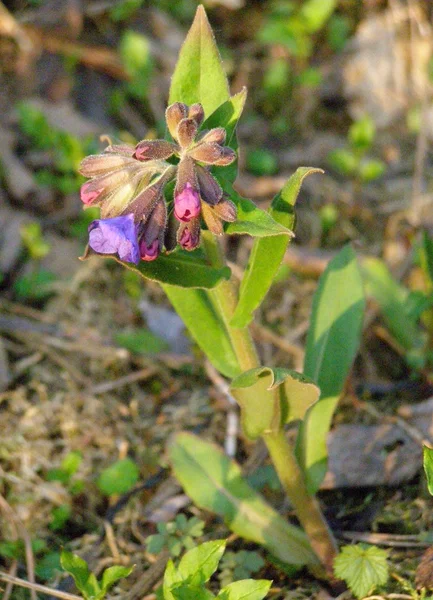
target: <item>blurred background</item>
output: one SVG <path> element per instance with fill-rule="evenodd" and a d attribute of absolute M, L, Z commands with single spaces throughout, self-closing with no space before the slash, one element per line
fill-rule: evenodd
<path fill-rule="evenodd" d="M 79 551 L 92 550 L 94 564 L 110 553 L 110 545 L 97 533 L 115 495 L 126 492 L 164 465 L 165 441 L 175 430 L 197 428 L 224 445 L 226 414 L 232 410 L 214 373 L 204 370 L 202 358 L 156 284 L 144 281 L 106 259 L 78 260 L 85 248 L 88 224 L 98 216 L 95 209 L 83 211 L 78 192 L 82 181 L 76 170 L 81 158 L 113 141 L 131 142 L 164 135 L 164 115 L 171 75 L 181 45 L 198 6 L 194 0 L 4 0 L 0 6 L 0 489 L 36 544 L 36 572 L 41 582 L 55 578 L 59 547 L 69 542 Z M 417 478 L 421 463 L 421 445 L 399 430 L 369 430 L 385 426 L 379 415 L 365 417 L 359 398 L 374 398 L 386 416 L 403 404 L 432 396 L 432 298 L 423 257 L 429 254 L 433 265 L 433 185 L 431 141 L 433 137 L 433 2 L 422 0 L 204 0 L 234 94 L 247 85 L 249 98 L 237 132 L 241 149 L 237 190 L 264 208 L 298 166 L 323 167 L 325 175 L 306 178 L 297 205 L 296 235 L 253 330 L 265 363 L 302 369 L 303 351 L 313 290 L 330 257 L 345 243 L 353 242 L 360 257 L 381 258 L 373 270 L 380 284 L 370 286 L 371 298 L 361 351 L 338 423 L 358 427 L 335 436 L 328 488 L 362 485 L 362 458 L 369 439 L 376 439 L 375 456 L 392 456 L 393 469 L 371 469 L 370 485 L 385 486 L 416 481 L 402 492 L 380 491 L 368 497 L 333 492 L 334 518 L 349 529 L 370 527 L 379 532 L 415 534 L 430 527 L 431 516 L 420 499 Z M 121 550 L 140 566 L 148 565 L 139 550 L 155 521 L 171 519 L 176 512 L 154 515 L 144 491 L 122 512 L 109 513 Z M 244 269 L 252 239 L 224 239 L 235 275 Z M 129 459 L 127 490 L 116 489 L 119 471 L 109 472 L 113 486 L 101 484 L 101 472 Z M 23 549 L 0 544 L 0 559 L 8 569 Z M 426 435 L 433 417 L 431 408 L 416 421 Z M 354 458 L 349 465 L 340 460 L 342 447 Z M 5 532 L 5 541 L 14 541 L 13 532 Z M 262 487 L 276 484 L 261 478 Z"/>

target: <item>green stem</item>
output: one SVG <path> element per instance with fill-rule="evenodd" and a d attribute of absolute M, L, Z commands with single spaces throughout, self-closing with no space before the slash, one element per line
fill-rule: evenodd
<path fill-rule="evenodd" d="M 275 469 L 300 522 L 310 541 L 312 548 L 321 561 L 329 576 L 333 578 L 333 563 L 338 551 L 336 543 L 323 515 L 316 497 L 309 495 L 302 472 L 283 429 L 278 431 L 264 434 L 263 439 L 267 447 Z"/>
<path fill-rule="evenodd" d="M 333 562 L 338 550 L 336 543 L 322 513 L 317 498 L 309 495 L 302 472 L 297 461 L 292 447 L 289 443 L 283 429 L 264 434 L 263 438 L 282 484 L 310 541 L 312 547 L 326 570 L 329 577 L 333 580 Z M 230 322 L 235 310 L 237 302 L 237 292 L 234 282 L 230 280 L 223 282 L 212 290 L 212 294 L 219 308 L 236 354 L 242 371 L 257 368 L 260 364 L 255 346 L 248 328 L 235 328 L 231 326 Z M 208 258 L 213 266 L 220 268 L 226 264 L 219 245 L 215 237 L 209 232 L 203 232 L 203 242 Z M 264 403 L 270 400 L 264 398 Z"/>

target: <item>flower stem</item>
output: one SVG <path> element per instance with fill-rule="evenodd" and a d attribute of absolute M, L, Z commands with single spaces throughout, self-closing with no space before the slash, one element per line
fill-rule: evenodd
<path fill-rule="evenodd" d="M 303 474 L 295 456 L 293 448 L 289 443 L 283 429 L 276 431 L 265 433 L 263 437 L 280 480 L 301 524 L 309 538 L 311 545 L 324 567 L 330 579 L 333 580 L 333 561 L 337 553 L 337 545 L 321 511 L 318 501 L 315 497 L 309 495 Z M 260 364 L 255 346 L 248 328 L 235 328 L 231 326 L 230 322 L 237 304 L 237 293 L 233 280 L 223 282 L 216 287 L 211 292 L 218 306 L 242 371 L 257 368 Z M 225 261 L 218 242 L 210 232 L 202 232 L 204 245 L 208 258 L 213 266 L 220 268 L 225 266 Z M 267 403 L 270 399 L 266 397 L 262 402 Z"/>
<path fill-rule="evenodd" d="M 263 439 L 268 449 L 272 461 L 282 484 L 301 524 L 310 541 L 312 548 L 322 563 L 329 577 L 333 578 L 333 563 L 338 551 L 336 543 L 323 515 L 316 497 L 309 495 L 302 472 L 297 461 L 292 448 L 287 439 L 283 429 L 275 432 L 264 434 Z"/>

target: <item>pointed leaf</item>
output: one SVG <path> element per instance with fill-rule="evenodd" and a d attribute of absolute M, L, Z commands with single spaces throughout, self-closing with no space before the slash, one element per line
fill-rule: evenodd
<path fill-rule="evenodd" d="M 221 589 L 217 597 L 218 600 L 261 600 L 266 597 L 272 583 L 272 581 L 264 580 L 256 580 L 248 579 L 234 582 Z"/>
<path fill-rule="evenodd" d="M 410 316 L 409 311 L 407 310 L 409 291 L 397 281 L 392 276 L 386 265 L 382 260 L 374 258 L 363 259 L 362 266 L 362 272 L 365 283 L 367 295 L 373 298 L 378 304 L 382 312 L 385 323 L 398 343 L 407 351 L 424 346 L 424 336 L 422 330 L 418 327 L 416 319 Z"/>
<path fill-rule="evenodd" d="M 136 273 L 145 279 L 150 279 L 162 283 L 178 286 L 182 288 L 210 288 L 215 287 L 221 280 L 230 278 L 230 270 L 227 266 L 220 269 L 212 267 L 205 262 L 199 251 L 190 253 L 182 250 L 178 250 L 168 255 L 160 255 L 155 261 L 147 262 L 141 260 L 138 266 L 128 263 L 123 262 L 112 256 L 112 258 L 130 270 Z"/>
<path fill-rule="evenodd" d="M 286 235 L 278 235 L 255 240 L 241 285 L 239 301 L 231 323 L 234 327 L 246 327 L 253 318 L 253 312 L 259 307 L 267 293 L 277 273 L 291 238 Z M 295 219 L 294 206 L 303 181 L 309 174 L 324 172 L 320 169 L 305 167 L 300 167 L 290 178 L 279 193 L 274 197 L 269 213 L 274 220 L 290 230 L 294 228 Z"/>
<path fill-rule="evenodd" d="M 427 480 L 428 488 L 430 494 L 433 495 L 433 449 L 428 447 L 424 445 L 423 448 L 423 463 L 426 476 Z"/>
<path fill-rule="evenodd" d="M 216 540 L 214 541 L 206 542 L 188 551 L 181 560 L 178 567 L 178 572 L 181 577 L 191 585 L 198 587 L 207 582 L 217 569 L 222 556 L 225 550 L 226 544 L 226 540 Z"/>
<path fill-rule="evenodd" d="M 203 7 L 199 6 L 190 29 L 181 49 L 176 67 L 172 78 L 169 97 L 169 104 L 176 102 L 183 102 L 189 105 L 198 102 L 202 104 L 207 117 L 222 104 L 230 98 L 227 79 L 212 30 Z"/>
<path fill-rule="evenodd" d="M 237 221 L 228 224 L 225 230 L 226 234 L 246 234 L 257 237 L 262 237 L 280 235 L 287 237 L 293 237 L 293 233 L 285 227 L 275 221 L 269 213 L 257 207 L 251 200 L 244 198 L 238 194 L 226 180 L 219 179 L 223 188 L 237 207 Z"/>
<path fill-rule="evenodd" d="M 187 583 L 179 584 L 171 590 L 174 600 L 213 600 L 215 597 L 211 592 L 204 588 L 192 586 Z"/>
<path fill-rule="evenodd" d="M 179 574 L 172 560 L 170 558 L 167 563 L 166 568 L 164 573 L 163 584 L 163 590 L 164 600 L 175 600 L 174 596 L 171 590 L 178 584 L 182 582 L 182 578 Z"/>
<path fill-rule="evenodd" d="M 365 302 L 361 275 L 353 249 L 348 245 L 342 249 L 330 263 L 320 279 L 318 288 L 314 296 L 310 326 L 308 333 L 304 366 L 304 373 L 318 385 L 321 391 L 320 400 L 309 409 L 300 427 L 297 446 L 297 456 L 305 474 L 309 491 L 312 495 L 317 491 L 326 473 L 327 463 L 327 449 L 326 442 L 332 418 L 359 346 Z"/>
<path fill-rule="evenodd" d="M 113 566 L 106 569 L 105 570 L 102 577 L 101 586 L 104 593 L 113 585 L 118 581 L 123 578 L 128 577 L 131 573 L 134 567 L 127 567 L 118 565 L 120 566 Z"/>
<path fill-rule="evenodd" d="M 227 377 L 234 377 L 240 373 L 240 368 L 224 324 L 213 306 L 208 293 L 204 290 L 196 289 L 183 289 L 169 285 L 162 285 L 164 290 L 174 308 L 183 321 L 196 342 L 218 371 Z"/>
<path fill-rule="evenodd" d="M 75 582 L 77 589 L 82 592 L 86 587 L 89 578 L 90 572 L 86 561 L 77 555 L 67 551 L 63 550 L 60 557 L 61 567 L 72 576 Z"/>
<path fill-rule="evenodd" d="M 191 434 L 182 433 L 177 435 L 169 451 L 170 459 L 175 475 L 189 495 L 198 506 L 224 517 L 227 526 L 234 532 L 246 539 L 251 540 L 266 547 L 268 551 L 283 561 L 295 565 L 317 564 L 317 559 L 311 549 L 305 534 L 297 527 L 290 525 L 253 490 L 243 478 L 239 466 L 225 455 L 218 447 Z"/>

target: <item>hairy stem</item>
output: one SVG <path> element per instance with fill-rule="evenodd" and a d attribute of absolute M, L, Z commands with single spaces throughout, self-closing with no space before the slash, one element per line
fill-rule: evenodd
<path fill-rule="evenodd" d="M 287 439 L 283 429 L 264 434 L 263 438 L 282 484 L 295 510 L 299 520 L 309 538 L 311 545 L 324 567 L 329 577 L 333 580 L 333 561 L 337 553 L 337 545 L 321 511 L 319 504 L 316 498 L 308 493 L 303 475 L 295 456 L 293 449 Z M 232 280 L 223 282 L 216 287 L 211 292 L 218 306 L 229 335 L 240 366 L 242 371 L 258 367 L 260 363 L 255 346 L 248 328 L 235 328 L 231 326 L 230 322 L 235 310 L 237 302 L 237 290 Z M 218 243 L 214 236 L 209 232 L 203 232 L 203 240 L 207 255 L 212 265 L 219 268 L 225 266 L 225 260 Z M 266 397 L 264 403 L 270 400 Z"/>

